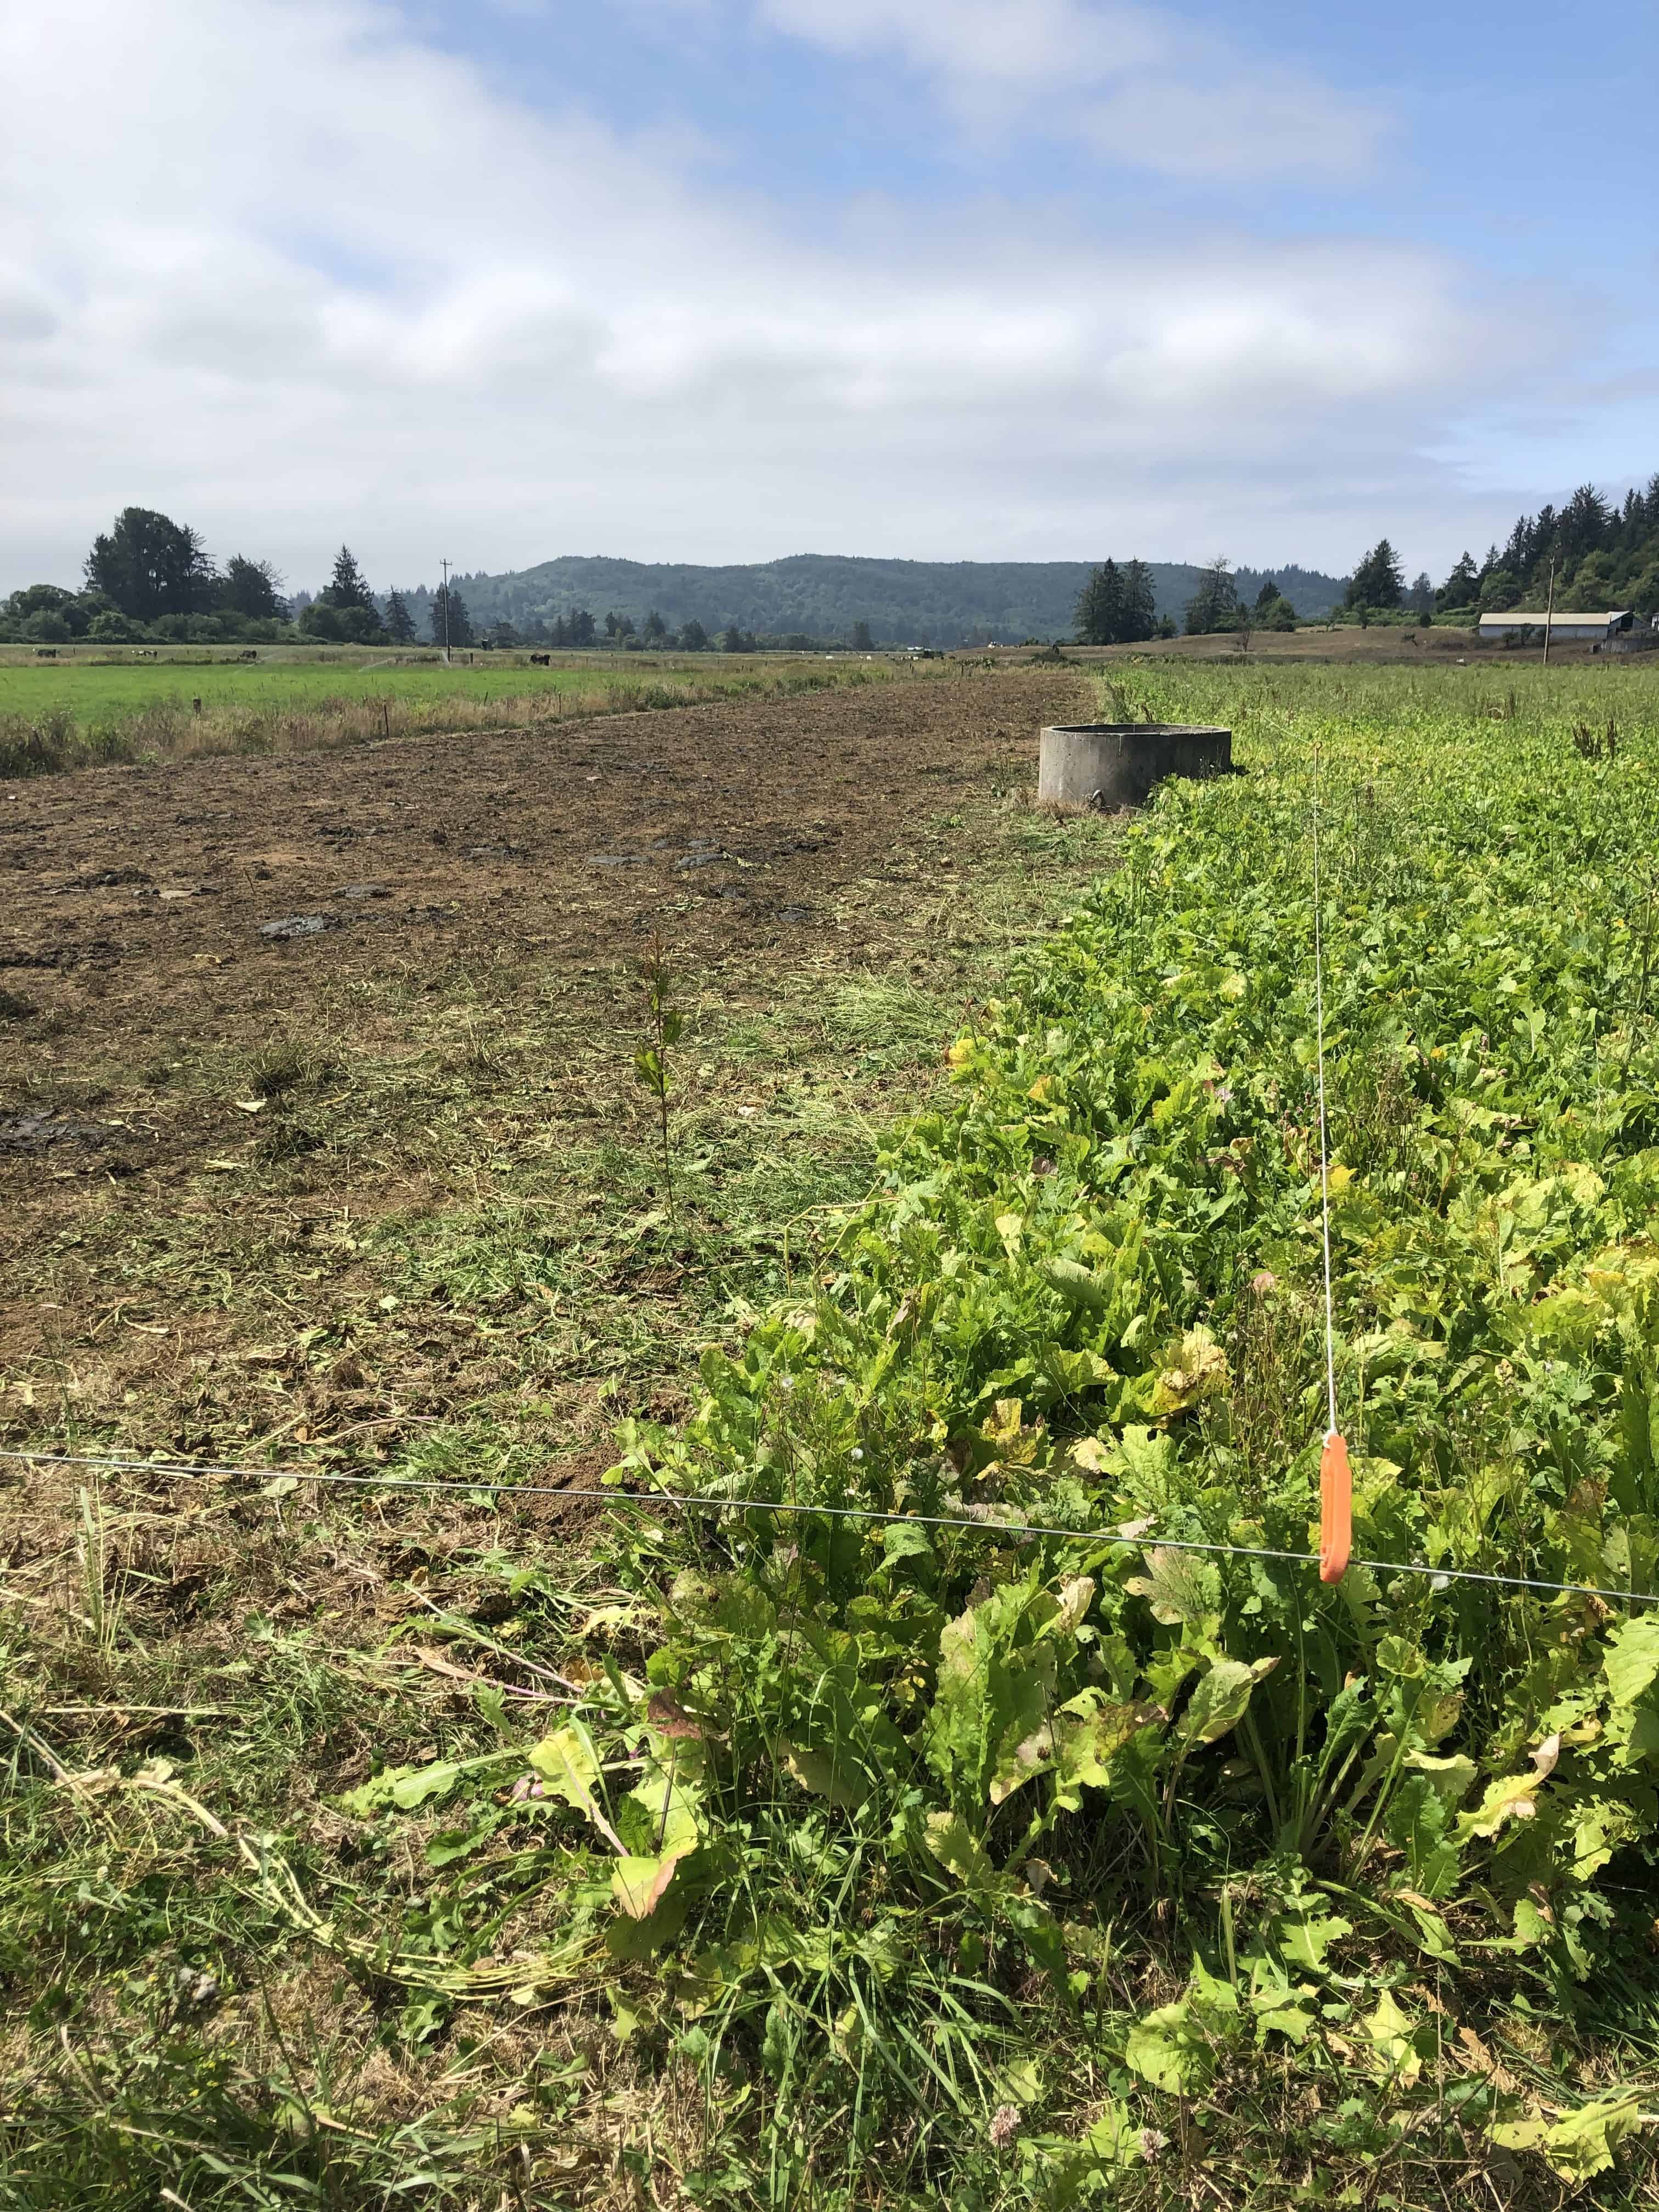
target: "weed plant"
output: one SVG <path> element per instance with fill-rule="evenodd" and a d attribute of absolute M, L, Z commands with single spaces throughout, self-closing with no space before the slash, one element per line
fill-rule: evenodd
<path fill-rule="evenodd" d="M 1595 758 L 1512 711 L 1451 731 L 1401 701 L 1386 724 L 1322 723 L 1340 1389 L 1356 1473 L 1357 1566 L 1332 1590 L 1293 1557 L 1313 1548 L 1321 1407 L 1309 730 L 1276 724 L 1270 696 L 1253 711 L 1251 775 L 1169 789 L 1124 838 L 1122 864 L 953 1051 L 957 1101 L 906 1129 L 809 1295 L 759 1321 L 738 1356 L 708 1355 L 700 1411 L 680 1431 L 629 1431 L 620 1474 L 732 1505 L 647 1522 L 616 1559 L 642 1613 L 639 1650 L 529 1755 L 534 1786 L 585 1825 L 612 1905 L 602 1940 L 629 1976 L 629 2030 L 697 2061 L 714 2112 L 746 2102 L 768 2202 L 1077 2202 L 1102 2191 L 1176 2186 L 1292 2065 L 1305 2084 L 1285 2186 L 1330 2158 L 1383 2163 L 1407 2191 L 1425 2157 L 1496 2167 L 1522 2154 L 1571 2184 L 1604 2172 L 1642 2118 L 1639 2090 L 1534 2033 L 1539 2012 L 1578 2020 L 1649 1922 L 1659 1734 L 1659 1614 L 1620 1598 L 1659 1595 L 1659 1047 L 1647 1008 L 1646 860 L 1659 825 L 1650 742 Z M 1457 1580 L 1461 1571 L 1599 1587 L 1604 1596 Z M 1548 2097 L 1526 2084 L 1525 2051 L 1566 2071 Z"/>

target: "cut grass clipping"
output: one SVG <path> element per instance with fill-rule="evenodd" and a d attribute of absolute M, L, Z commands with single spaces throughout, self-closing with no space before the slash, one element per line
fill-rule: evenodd
<path fill-rule="evenodd" d="M 1423 684 L 1368 720 L 1289 710 L 1253 692 L 1239 779 L 1170 788 L 1123 835 L 1120 865 L 952 1050 L 953 1095 L 891 1139 L 881 1182 L 799 1293 L 702 1364 L 703 1401 L 683 1429 L 629 1427 L 617 1477 L 728 1504 L 617 1514 L 584 1583 L 483 1554 L 504 1596 L 489 1628 L 433 1610 L 471 1703 L 433 1758 L 383 1766 L 296 1837 L 223 1844 L 249 1919 L 374 2005 L 389 2069 L 420 2063 L 444 2116 L 368 2129 L 345 2092 L 233 2096 L 185 1985 L 147 2014 L 148 2082 L 59 2075 L 8 2146 L 20 2178 L 43 2130 L 90 2175 L 76 2201 L 139 2204 L 164 2180 L 189 2203 L 551 2203 L 724 2206 L 1435 2203 L 1476 2185 L 1499 2203 L 1651 2202 L 1659 1609 L 1457 1580 L 1462 1568 L 1659 1595 L 1659 1047 L 1653 1034 L 1655 732 L 1633 716 L 1613 758 L 1587 759 L 1547 723 L 1437 719 Z M 1321 741 L 1340 1404 L 1353 1455 L 1355 1554 L 1439 1575 L 1356 1567 L 1327 1589 L 1310 1566 L 1172 1547 L 1312 1548 L 1323 1413 L 1309 826 L 1311 740 Z M 16 1774 L 41 1822 L 144 1815 L 179 1860 L 212 1830 L 166 1759 L 65 1790 L 25 1740 Z M 66 1966 L 120 1874 L 111 1853 L 46 1915 Z M 1229 718 L 1224 678 L 1140 678 L 1159 715 Z M 509 2108 L 484 2100 L 489 2052 L 532 2034 L 546 2060 Z M 353 1866 L 406 1867 L 407 1907 L 392 1925 Z M 294 1725 L 326 1728 L 336 1687 L 313 1680 Z M 958 1521 L 860 1526 L 834 1505 Z M 171 1911 L 166 1869 L 149 1875 L 158 1929 Z M 1078 1541 L 982 1523 L 1098 1529 Z"/>

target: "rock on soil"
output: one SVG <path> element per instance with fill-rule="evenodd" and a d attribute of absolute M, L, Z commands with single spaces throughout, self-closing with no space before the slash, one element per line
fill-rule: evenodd
<path fill-rule="evenodd" d="M 339 916 L 327 910 L 275 920 L 259 926 L 259 933 L 262 938 L 275 940 L 287 940 L 316 936 L 341 927 Z"/>

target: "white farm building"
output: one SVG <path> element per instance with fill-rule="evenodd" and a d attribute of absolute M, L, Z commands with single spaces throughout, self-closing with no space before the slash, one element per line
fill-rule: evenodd
<path fill-rule="evenodd" d="M 1634 616 L 1628 610 L 1598 612 L 1556 611 L 1553 616 L 1519 610 L 1480 616 L 1478 631 L 1482 641 L 1499 642 L 1524 637 L 1529 641 L 1542 642 L 1547 631 L 1552 643 L 1602 643 L 1632 629 Z"/>

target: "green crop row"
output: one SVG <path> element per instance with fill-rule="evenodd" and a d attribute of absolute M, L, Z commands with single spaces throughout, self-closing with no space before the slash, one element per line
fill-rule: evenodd
<path fill-rule="evenodd" d="M 620 1520 L 614 1571 L 629 1599 L 590 1621 L 565 1720 L 525 1753 L 375 1778 L 347 1808 L 367 1822 L 447 1805 L 429 1863 L 467 1869 L 453 1893 L 442 2001 L 492 1986 L 491 1933 L 527 1875 L 558 1890 L 560 1942 L 513 1967 L 526 2002 L 609 1974 L 619 2033 L 693 2063 L 745 2165 L 731 2202 L 1069 2203 L 1139 2185 L 1284 2061 L 1365 2094 L 1313 2095 L 1296 2155 L 1375 2166 L 1433 2126 L 1445 2157 L 1537 2156 L 1569 2183 L 1603 2172 L 1643 2116 L 1633 2085 L 1534 2037 L 1542 2088 L 1488 2047 L 1506 2021 L 1584 2020 L 1626 1978 L 1659 1845 L 1659 1612 L 1634 1601 L 1659 1594 L 1659 750 L 1644 726 L 1592 755 L 1548 714 L 1447 714 L 1426 684 L 1386 717 L 1286 703 L 1263 683 L 1241 722 L 1245 775 L 1169 788 L 1122 836 L 1120 864 L 951 1048 L 954 1095 L 893 1139 L 880 1183 L 798 1296 L 703 1364 L 704 1400 L 683 1430 L 629 1429 L 617 1479 L 730 1504 Z M 1297 1559 L 1315 1544 L 1324 1390 L 1310 833 L 1321 817 L 1338 1395 L 1354 1468 L 1354 1566 L 1335 1588 Z M 1143 704 L 1189 713 L 1223 678 L 1183 677 Z M 1597 1586 L 1603 1596 L 1461 1579 L 1467 1572 Z"/>

